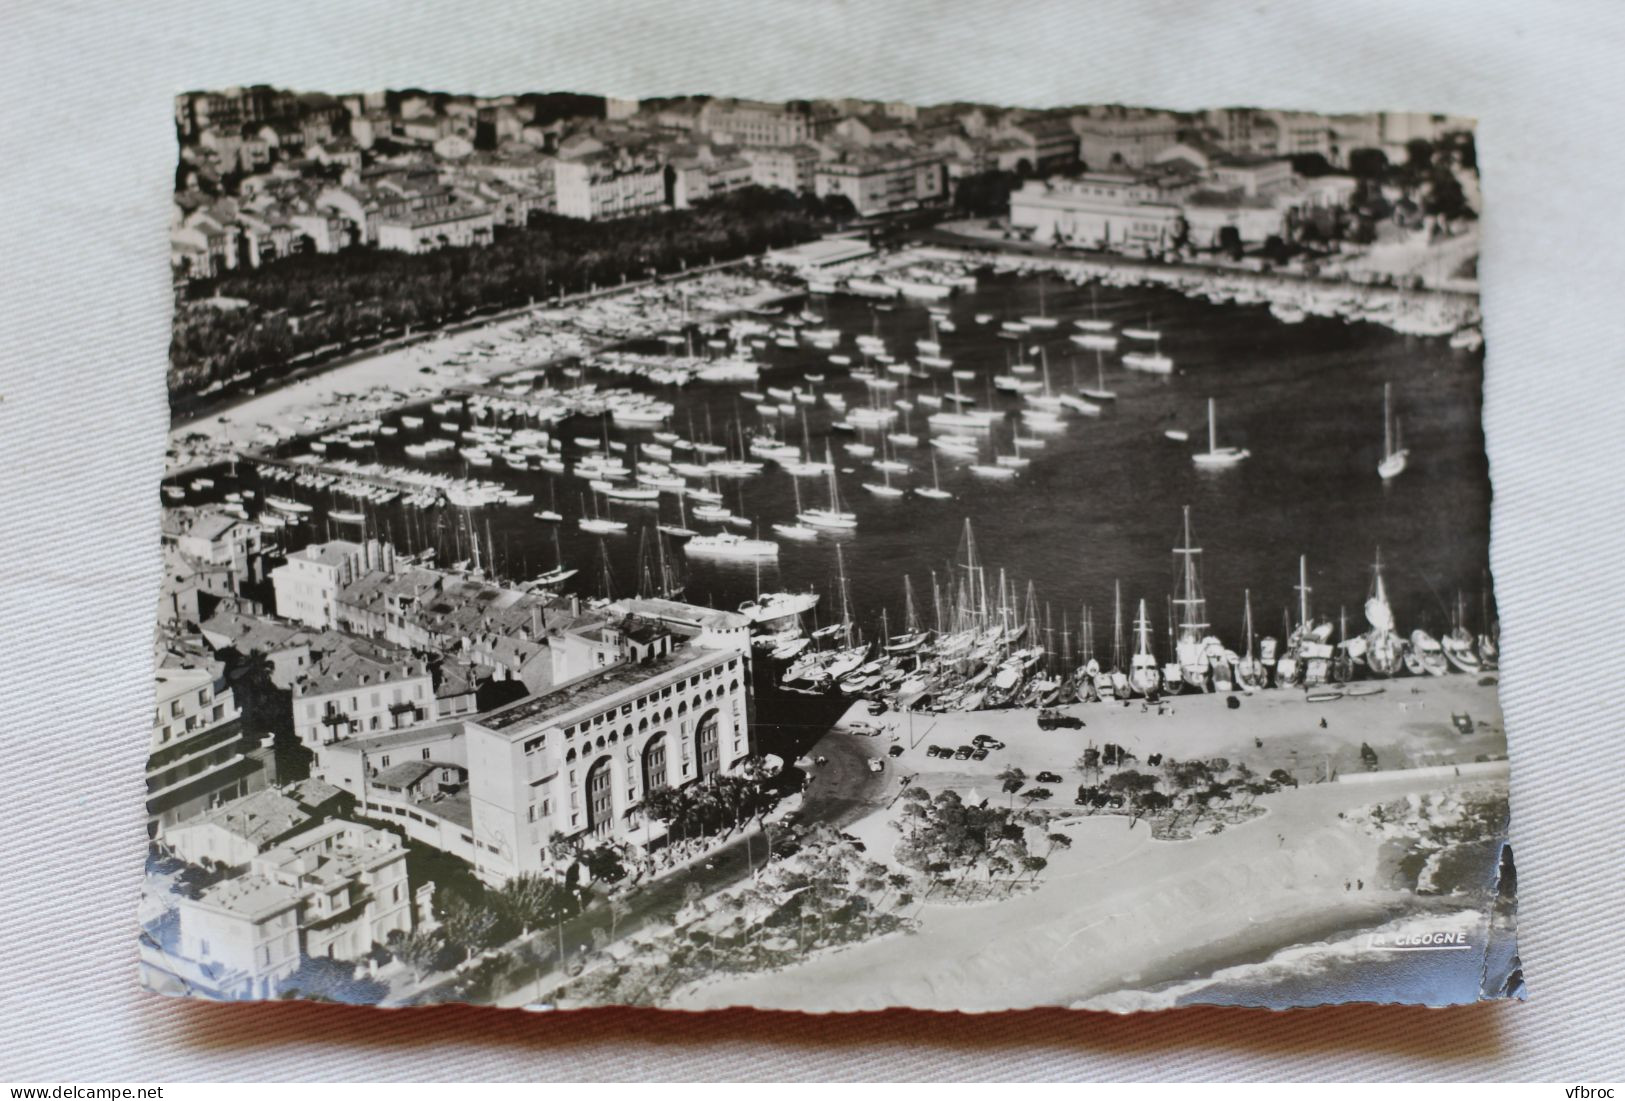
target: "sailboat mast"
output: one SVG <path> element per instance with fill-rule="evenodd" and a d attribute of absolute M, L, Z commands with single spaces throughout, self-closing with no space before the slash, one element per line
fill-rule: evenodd
<path fill-rule="evenodd" d="M 1215 402 L 1211 396 L 1208 400 L 1209 453 L 1216 452 L 1216 435 Z"/>
<path fill-rule="evenodd" d="M 1390 402 L 1391 384 L 1385 382 L 1383 391 L 1384 403 L 1383 425 L 1384 431 L 1384 442 L 1383 451 L 1384 459 L 1388 458 L 1392 453 Z"/>
<path fill-rule="evenodd" d="M 1300 555 L 1300 578 L 1299 583 L 1296 587 L 1299 593 L 1300 613 L 1300 624 L 1307 626 L 1309 621 L 1308 600 L 1310 589 L 1307 583 L 1306 560 L 1306 555 Z"/>

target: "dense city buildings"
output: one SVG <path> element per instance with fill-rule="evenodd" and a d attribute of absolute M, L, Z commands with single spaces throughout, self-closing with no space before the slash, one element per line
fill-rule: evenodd
<path fill-rule="evenodd" d="M 651 101 L 574 99 L 574 115 L 535 100 L 421 95 L 301 96 L 255 88 L 179 96 L 175 116 L 184 151 L 171 236 L 173 265 L 180 276 L 209 279 L 302 252 L 330 253 L 357 246 L 410 253 L 489 245 L 498 233 L 549 214 L 594 221 L 693 207 L 751 185 L 847 201 L 859 217 L 953 205 L 962 183 L 992 173 L 1024 181 L 1091 173 L 1138 173 L 1154 168 L 1171 148 L 1205 148 L 1233 158 L 1260 158 L 1286 168 L 1289 158 L 1316 158 L 1330 169 L 1346 172 L 1357 149 L 1402 163 L 1411 144 L 1465 128 L 1465 120 L 1433 115 L 1377 113 L 1330 116 L 1236 108 L 1188 114 L 1114 106 L 1029 112 L 965 105 L 926 108 L 851 99 L 776 102 L 706 97 Z M 1145 210 L 1133 218 L 1116 211 L 1108 234 L 1103 213 L 1077 239 L 1141 242 L 1162 239 L 1161 216 Z M 1035 199 L 1025 203 L 1024 227 L 1048 227 Z M 1238 213 L 1232 221 L 1246 238 L 1265 217 Z M 1076 212 L 1062 219 L 1081 224 L 1095 217 Z"/>

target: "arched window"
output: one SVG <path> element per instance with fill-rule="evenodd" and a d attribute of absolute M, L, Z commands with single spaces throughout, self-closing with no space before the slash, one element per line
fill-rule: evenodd
<path fill-rule="evenodd" d="M 699 763 L 699 775 L 702 780 L 707 780 L 720 773 L 720 744 L 718 714 L 714 710 L 706 713 L 697 725 L 696 739 Z"/>
<path fill-rule="evenodd" d="M 587 775 L 587 805 L 589 830 L 596 835 L 606 835 L 613 829 L 614 819 L 611 766 L 608 757 L 599 759 L 592 767 Z"/>
<path fill-rule="evenodd" d="M 576 760 L 577 754 L 575 749 L 571 748 L 567 752 L 565 760 L 568 762 L 572 762 Z"/>
<path fill-rule="evenodd" d="M 662 732 L 650 739 L 643 750 L 642 769 L 644 790 L 646 793 L 668 783 L 666 737 Z"/>

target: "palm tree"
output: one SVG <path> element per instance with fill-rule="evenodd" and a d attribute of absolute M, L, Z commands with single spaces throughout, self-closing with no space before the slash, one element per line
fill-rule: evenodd
<path fill-rule="evenodd" d="M 997 775 L 1002 785 L 1002 790 L 1010 794 L 1010 806 L 1013 810 L 1014 794 L 1021 789 L 1027 778 L 1024 770 L 1016 766 L 1008 766 Z"/>
<path fill-rule="evenodd" d="M 444 946 L 443 940 L 439 932 L 420 929 L 415 929 L 399 939 L 393 949 L 395 956 L 410 968 L 414 983 L 421 981 L 423 973 L 432 966 Z"/>

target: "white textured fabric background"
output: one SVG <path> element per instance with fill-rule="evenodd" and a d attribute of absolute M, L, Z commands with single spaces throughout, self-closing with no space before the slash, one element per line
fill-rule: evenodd
<path fill-rule="evenodd" d="M 0 4 L 5 304 L 0 336 L 0 790 L 5 902 L 0 929 L 0 1078 L 66 1081 L 383 1078 L 1543 1078 L 1573 1081 L 1625 1075 L 1621 988 L 1621 734 L 1616 699 L 1622 622 L 1621 290 L 1625 285 L 1621 134 L 1625 4 L 1576 0 L 1365 0 L 1361 3 L 1186 2 L 844 3 L 821 0 L 713 0 L 705 4 L 467 0 L 445 3 L 10 3 Z M 1512 734 L 1514 825 L 1530 1003 L 1443 1011 L 1362 1006 L 1286 1014 L 1192 1010 L 1128 1020 L 1053 1011 L 979 1017 L 906 1013 L 842 1017 L 601 1011 L 531 1016 L 459 1009 L 384 1012 L 296 1005 L 220 1006 L 164 1002 L 136 991 L 133 916 L 143 849 L 142 801 L 165 400 L 168 198 L 175 160 L 170 98 L 178 90 L 258 81 L 331 92 L 406 85 L 479 93 L 561 89 L 626 95 L 701 92 L 787 97 L 829 94 L 1040 105 L 1108 100 L 1182 108 L 1235 104 L 1332 110 L 1414 108 L 1477 116 L 1485 197 L 1486 416 L 1495 495 L 1493 562 L 1504 620 L 1504 701 Z"/>

